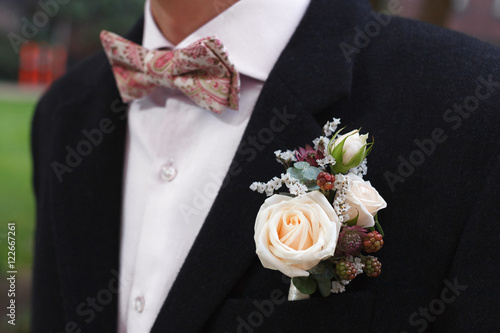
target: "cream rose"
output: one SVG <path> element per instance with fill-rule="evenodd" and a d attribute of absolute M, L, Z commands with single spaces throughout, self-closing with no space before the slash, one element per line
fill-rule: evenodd
<path fill-rule="evenodd" d="M 324 195 L 317 191 L 307 193 L 302 197 L 292 197 L 281 195 L 274 195 L 266 200 L 259 210 L 256 220 L 254 237 L 256 245 L 256 252 L 263 266 L 269 269 L 278 270 L 289 277 L 308 276 L 309 274 L 306 270 L 310 269 L 317 265 L 320 261 L 333 255 L 336 245 L 340 229 L 340 224 L 337 216 L 333 208 Z"/>
<path fill-rule="evenodd" d="M 368 134 L 360 135 L 358 130 L 354 130 L 337 138 L 334 142 L 331 148 L 332 149 L 343 141 L 347 137 L 343 147 L 344 152 L 342 158 L 343 163 L 346 164 L 350 161 L 367 142 Z"/>
<path fill-rule="evenodd" d="M 384 199 L 380 195 L 374 187 L 372 187 L 369 181 L 365 181 L 360 177 L 354 174 L 350 173 L 344 176 L 349 179 L 351 183 L 351 187 L 346 196 L 346 201 L 351 207 L 348 212 L 350 219 L 355 218 L 359 212 L 359 215 L 357 225 L 363 227 L 371 227 L 375 225 L 374 217 L 379 210 L 385 208 L 387 205 Z"/>

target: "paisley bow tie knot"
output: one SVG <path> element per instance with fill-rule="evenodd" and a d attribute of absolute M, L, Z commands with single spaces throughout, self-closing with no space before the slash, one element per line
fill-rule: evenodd
<path fill-rule="evenodd" d="M 178 89 L 202 108 L 218 113 L 223 113 L 227 107 L 238 111 L 240 82 L 238 72 L 230 61 L 221 41 L 214 37 L 207 37 L 199 40 L 182 49 L 168 50 L 150 50 L 108 31 L 102 31 L 100 36 L 103 47 L 111 65 L 122 100 L 127 102 L 147 96 L 155 87 L 160 86 Z"/>

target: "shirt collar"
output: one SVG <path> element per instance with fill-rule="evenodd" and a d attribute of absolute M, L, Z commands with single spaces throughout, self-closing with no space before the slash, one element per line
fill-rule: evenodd
<path fill-rule="evenodd" d="M 221 40 L 228 52 L 230 59 L 234 64 L 239 73 L 249 76 L 262 81 L 266 80 L 275 63 L 299 24 L 311 0 L 240 0 L 225 11 L 201 27 L 175 46 L 165 38 L 155 23 L 151 13 L 149 0 L 147 0 L 145 6 L 145 19 L 143 41 L 143 47 L 150 49 L 156 49 L 166 47 L 175 49 L 184 47 L 204 37 L 215 35 Z"/>

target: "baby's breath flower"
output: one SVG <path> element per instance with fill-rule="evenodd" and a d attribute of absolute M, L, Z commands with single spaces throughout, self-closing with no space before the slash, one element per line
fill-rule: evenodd
<path fill-rule="evenodd" d="M 326 136 L 331 136 L 337 129 L 338 125 L 340 125 L 340 119 L 338 118 L 333 118 L 333 120 L 331 122 L 329 121 L 324 125 L 323 130 Z"/>
<path fill-rule="evenodd" d="M 324 167 L 328 165 L 334 165 L 336 162 L 334 158 L 330 155 L 327 155 L 322 159 L 317 160 L 317 162 L 320 167 Z"/>
<path fill-rule="evenodd" d="M 367 174 L 367 159 L 365 158 L 360 165 L 349 170 L 348 173 L 352 173 L 357 175 L 362 178 L 363 176 Z"/>
<path fill-rule="evenodd" d="M 288 150 L 287 150 L 283 152 L 280 150 L 278 150 L 274 152 L 274 153 L 278 162 L 286 166 L 291 162 L 296 161 L 295 152 L 296 151 Z"/>
<path fill-rule="evenodd" d="M 265 183 L 259 182 L 255 182 L 250 185 L 250 190 L 255 191 L 257 191 L 259 193 L 264 193 L 267 187 Z"/>
<path fill-rule="evenodd" d="M 345 291 L 345 286 L 351 281 L 345 280 L 341 282 L 337 281 L 333 280 L 335 281 L 332 281 L 332 288 L 331 292 L 334 293 L 341 293 Z"/>

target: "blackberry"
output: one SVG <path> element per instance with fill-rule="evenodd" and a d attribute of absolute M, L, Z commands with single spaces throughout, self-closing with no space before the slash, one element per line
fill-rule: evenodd
<path fill-rule="evenodd" d="M 378 277 L 381 273 L 381 267 L 382 265 L 378 259 L 378 258 L 372 256 L 368 256 L 365 262 L 365 266 L 364 271 L 368 277 Z"/>
<path fill-rule="evenodd" d="M 335 270 L 336 274 L 340 280 L 351 280 L 355 278 L 356 276 L 357 271 L 353 263 L 345 259 L 341 259 L 337 264 Z"/>
<path fill-rule="evenodd" d="M 381 249 L 384 243 L 382 235 L 376 231 L 373 231 L 369 233 L 364 237 L 363 238 L 363 242 L 364 250 L 368 253 L 372 253 L 377 251 Z"/>

